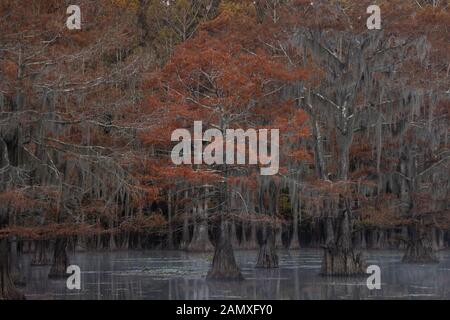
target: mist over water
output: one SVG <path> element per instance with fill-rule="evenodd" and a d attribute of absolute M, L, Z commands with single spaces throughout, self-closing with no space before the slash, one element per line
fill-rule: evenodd
<path fill-rule="evenodd" d="M 369 264 L 378 264 L 381 269 L 381 290 L 369 290 L 366 285 L 367 277 L 357 278 L 323 277 L 319 276 L 322 251 L 317 249 L 299 249 L 301 250 L 279 251 L 280 267 L 276 269 L 266 270 L 254 268 L 257 251 L 236 251 L 236 258 L 246 280 L 240 282 L 206 281 L 205 277 L 212 260 L 212 253 L 191 253 L 179 251 L 131 251 L 70 253 L 70 264 L 80 265 L 82 290 L 67 290 L 65 280 L 51 280 L 46 277 L 50 267 L 29 267 L 30 256 L 25 255 L 22 262 L 27 280 L 27 284 L 24 290 L 28 299 L 193 299 L 253 299 L 257 300 L 272 299 L 316 300 L 321 299 L 450 299 L 450 251 L 439 251 L 440 264 L 410 265 L 401 263 L 402 251 L 374 251 L 364 252 Z"/>

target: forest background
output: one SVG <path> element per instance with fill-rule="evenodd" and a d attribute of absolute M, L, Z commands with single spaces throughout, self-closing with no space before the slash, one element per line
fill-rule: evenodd
<path fill-rule="evenodd" d="M 234 279 L 243 277 L 234 258 L 234 249 L 259 249 L 256 267 L 278 267 L 277 248 L 323 247 L 322 273 L 326 275 L 356 275 L 364 272 L 365 262 L 357 249 L 400 248 L 405 250 L 404 262 L 436 262 L 435 251 L 450 246 L 449 221 L 450 17 L 448 0 L 335 0 L 325 1 L 283 0 L 235 1 L 229 0 L 167 1 L 145 0 L 78 0 L 82 15 L 82 30 L 68 30 L 65 24 L 68 1 L 30 0 L 26 6 L 19 0 L 2 0 L 0 4 L 0 292 L 0 298 L 22 298 L 15 285 L 24 280 L 18 263 L 20 254 L 32 252 L 34 265 L 52 264 L 49 277 L 65 277 L 69 250 L 174 249 L 215 252 L 208 279 Z M 191 129 L 195 120 L 223 132 L 228 128 L 280 129 L 280 172 L 274 176 L 260 176 L 258 166 L 205 165 L 175 166 L 170 159 L 172 131 L 179 128 Z M 367 6 L 375 4 L 382 9 L 382 30 L 367 30 Z M 46 255 L 52 249 L 52 260 Z"/>

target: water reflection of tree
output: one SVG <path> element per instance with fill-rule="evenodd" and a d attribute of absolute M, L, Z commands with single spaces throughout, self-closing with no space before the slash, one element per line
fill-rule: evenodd
<path fill-rule="evenodd" d="M 26 267 L 27 286 L 25 291 L 30 298 L 39 299 L 166 299 L 175 300 L 246 299 L 261 300 L 272 299 L 295 300 L 340 299 L 383 299 L 398 298 L 403 299 L 440 298 L 449 297 L 450 279 L 448 275 L 449 257 L 447 253 L 441 253 L 441 263 L 437 265 L 402 265 L 400 253 L 373 253 L 370 260 L 380 262 L 382 286 L 380 290 L 369 290 L 366 285 L 367 278 L 322 277 L 318 276 L 320 268 L 320 251 L 303 249 L 301 253 L 282 254 L 280 268 L 269 270 L 258 270 L 243 267 L 246 281 L 207 281 L 203 278 L 207 271 L 207 262 L 200 262 L 202 256 L 189 255 L 190 259 L 184 254 L 178 252 L 158 253 L 152 252 L 152 259 L 147 259 L 149 252 L 126 252 L 77 254 L 71 257 L 73 262 L 80 265 L 82 272 L 82 291 L 66 289 L 65 280 L 52 280 L 47 278 L 49 266 L 35 267 L 31 268 L 27 262 L 32 256 L 23 261 Z M 243 266 L 252 265 L 256 252 L 246 252 L 244 256 L 238 252 L 237 258 Z M 176 271 L 167 273 L 169 267 Z"/>

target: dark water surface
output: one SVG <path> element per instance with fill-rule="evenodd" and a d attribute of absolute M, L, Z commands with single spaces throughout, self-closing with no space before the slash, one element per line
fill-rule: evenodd
<path fill-rule="evenodd" d="M 65 280 L 48 280 L 47 275 L 50 267 L 29 267 L 28 261 L 31 257 L 25 257 L 23 262 L 27 279 L 27 286 L 24 290 L 28 299 L 259 299 L 450 299 L 450 251 L 439 252 L 440 263 L 429 265 L 406 265 L 401 263 L 401 252 L 393 251 L 371 251 L 366 253 L 368 263 L 378 265 L 381 269 L 381 290 L 369 290 L 366 285 L 366 278 L 353 279 L 320 277 L 321 250 L 312 249 L 280 251 L 280 268 L 271 270 L 254 269 L 257 251 L 236 251 L 236 257 L 246 280 L 238 282 L 206 281 L 205 277 L 212 260 L 212 253 L 199 254 L 176 251 L 139 251 L 75 253 L 70 256 L 70 264 L 78 265 L 81 269 L 81 290 L 67 290 Z"/>

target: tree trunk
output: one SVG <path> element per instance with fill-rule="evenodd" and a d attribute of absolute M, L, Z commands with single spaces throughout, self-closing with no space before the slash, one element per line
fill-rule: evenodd
<path fill-rule="evenodd" d="M 75 251 L 79 252 L 83 252 L 87 250 L 86 240 L 85 236 L 81 235 L 78 235 L 76 241 Z"/>
<path fill-rule="evenodd" d="M 111 232 L 109 235 L 109 240 L 108 249 L 112 251 L 116 250 L 117 248 L 117 247 L 114 234 L 115 233 Z M 112 223 L 110 226 L 111 230 L 113 230 L 114 227 Z"/>
<path fill-rule="evenodd" d="M 335 240 L 334 234 L 333 221 L 331 217 L 326 217 L 325 224 L 325 244 L 326 246 L 334 244 Z"/>
<path fill-rule="evenodd" d="M 322 265 L 321 274 L 325 276 L 356 276 L 365 274 L 366 265 L 362 257 L 362 253 L 355 253 L 353 250 L 351 235 L 351 223 L 348 211 L 344 209 L 338 225 L 339 227 L 336 233 L 336 239 L 328 242 L 324 248 L 324 255 Z"/>
<path fill-rule="evenodd" d="M 444 249 L 445 248 L 444 241 L 444 234 L 443 230 L 439 229 L 437 229 L 437 240 L 438 250 Z"/>
<path fill-rule="evenodd" d="M 207 273 L 207 279 L 212 280 L 243 280 L 243 277 L 235 259 L 233 248 L 231 244 L 229 232 L 229 227 L 227 222 L 223 221 L 221 223 L 221 229 L 219 238 L 215 246 L 214 256 L 211 270 Z"/>
<path fill-rule="evenodd" d="M 76 235 L 76 240 L 75 251 L 80 252 L 82 252 L 86 251 L 87 247 L 86 238 L 84 235 L 78 235 L 77 237 Z M 83 213 L 81 216 L 81 223 L 84 223 L 85 221 L 85 217 Z"/>
<path fill-rule="evenodd" d="M 298 232 L 298 227 L 299 223 L 298 214 L 295 210 L 294 212 L 293 219 L 292 234 L 290 243 L 289 248 L 292 249 L 299 249 L 300 247 L 299 237 Z"/>
<path fill-rule="evenodd" d="M 190 240 L 189 223 L 189 219 L 188 214 L 185 210 L 183 217 L 183 222 L 182 239 L 180 245 L 180 249 L 182 250 L 186 250 L 189 244 Z"/>
<path fill-rule="evenodd" d="M 441 229 L 437 228 L 432 228 L 432 240 L 433 250 L 436 251 L 442 250 L 444 246 L 443 243 L 443 233 Z"/>
<path fill-rule="evenodd" d="M 66 270 L 67 272 L 68 261 L 66 249 L 67 245 L 67 239 L 63 238 L 58 238 L 55 242 L 54 254 L 53 263 L 50 270 L 48 277 L 51 278 L 65 278 L 67 275 Z"/>
<path fill-rule="evenodd" d="M 230 231 L 230 241 L 233 248 L 238 248 L 240 244 L 238 240 L 237 235 L 236 225 L 234 220 L 230 221 L 231 230 Z"/>
<path fill-rule="evenodd" d="M 208 228 L 204 220 L 203 222 L 198 223 L 194 231 L 194 233 L 193 238 L 189 245 L 187 249 L 188 251 L 201 252 L 206 252 L 213 251 L 214 248 L 209 239 L 208 232 Z"/>
<path fill-rule="evenodd" d="M 247 240 L 247 249 L 254 250 L 256 247 L 257 249 L 256 238 L 257 238 L 256 233 L 256 223 L 253 221 L 251 221 L 250 224 L 250 236 Z"/>
<path fill-rule="evenodd" d="M 385 246 L 385 233 L 383 229 L 377 228 L 373 230 L 374 243 L 373 248 L 374 249 L 383 249 Z"/>
<path fill-rule="evenodd" d="M 211 269 L 207 275 L 207 279 L 212 280 L 242 280 L 243 277 L 239 268 L 236 262 L 230 236 L 229 217 L 226 216 L 231 206 L 230 201 L 230 191 L 228 187 L 228 169 L 226 163 L 222 165 L 223 181 L 220 185 L 219 190 L 219 198 L 218 200 L 220 204 L 218 208 L 220 216 L 220 230 L 218 239 L 215 239 L 214 245 L 215 249 L 213 261 Z M 227 120 L 222 116 L 220 120 L 222 133 L 224 133 L 228 125 Z"/>
<path fill-rule="evenodd" d="M 280 249 L 282 249 L 284 245 L 283 244 L 282 235 L 283 229 L 281 224 L 280 226 L 273 231 L 275 235 L 275 248 Z"/>
<path fill-rule="evenodd" d="M 241 230 L 241 249 L 248 249 L 247 225 L 246 222 L 242 222 L 241 225 L 240 232 Z"/>
<path fill-rule="evenodd" d="M 361 238 L 360 242 L 360 246 L 362 249 L 366 249 L 367 248 L 366 237 L 366 229 L 364 228 L 363 227 L 361 231 L 360 232 L 360 236 Z"/>
<path fill-rule="evenodd" d="M 433 249 L 432 244 L 426 233 L 420 229 L 420 227 L 413 225 L 410 229 L 410 235 L 409 239 L 407 243 L 406 251 L 403 257 L 402 262 L 407 263 L 435 263 L 439 262 L 438 258 L 436 257 Z"/>
<path fill-rule="evenodd" d="M 407 245 L 408 233 L 408 228 L 405 226 L 404 225 L 401 229 L 401 233 L 399 237 L 399 249 L 406 249 Z"/>
<path fill-rule="evenodd" d="M 0 300 L 6 299 L 11 300 L 20 300 L 25 299 L 25 296 L 19 291 L 15 287 L 12 279 L 10 273 L 10 269 L 9 244 L 7 238 L 1 238 L 0 241 Z"/>
<path fill-rule="evenodd" d="M 10 245 L 10 274 L 13 281 L 15 285 L 21 286 L 25 285 L 25 278 L 22 273 L 22 270 L 19 259 L 18 244 L 17 239 L 15 236 L 11 238 Z"/>
<path fill-rule="evenodd" d="M 29 241 L 23 241 L 22 250 L 22 252 L 26 254 L 31 252 L 31 243 L 33 242 Z"/>
<path fill-rule="evenodd" d="M 14 300 L 25 299 L 24 295 L 20 291 L 16 289 L 15 285 L 11 276 L 11 263 L 10 242 L 7 237 L 0 237 L 0 300 L 7 299 Z M 6 209 L 2 206 L 0 209 L 0 229 L 2 229 L 9 226 L 9 215 Z M 0 156 L 0 165 L 2 160 Z"/>
<path fill-rule="evenodd" d="M 173 236 L 172 223 L 172 214 L 173 216 L 172 210 L 173 206 L 172 199 L 172 193 L 170 190 L 168 193 L 168 205 L 167 203 L 168 209 L 168 226 L 167 243 L 166 245 L 167 249 L 172 250 L 174 246 Z"/>
<path fill-rule="evenodd" d="M 256 265 L 257 268 L 278 268 L 278 255 L 276 254 L 275 237 L 275 232 L 273 226 L 267 226 L 265 232 L 266 234 L 260 247 Z"/>
<path fill-rule="evenodd" d="M 101 233 L 99 233 L 95 236 L 96 240 L 96 250 L 101 250 L 103 247 L 102 242 L 102 238 L 103 238 Z"/>
<path fill-rule="evenodd" d="M 128 232 L 124 232 L 124 236 L 123 236 L 124 238 L 122 242 L 121 248 L 125 250 L 129 250 L 130 246 L 130 232 L 126 231 Z"/>
<path fill-rule="evenodd" d="M 319 124 L 314 114 L 312 116 L 312 120 L 314 125 L 312 127 L 313 131 L 314 143 L 314 148 L 315 160 L 316 164 L 315 166 L 317 171 L 317 175 L 320 179 L 324 180 L 326 179 L 325 168 L 325 164 L 323 156 L 324 155 L 323 148 L 323 139 L 321 133 Z"/>
<path fill-rule="evenodd" d="M 201 220 L 195 223 L 193 237 L 187 249 L 188 251 L 205 252 L 213 251 L 214 248 L 209 239 L 208 230 L 207 217 L 208 219 L 207 212 L 207 203 L 199 203 L 197 210 L 197 217 L 194 217 L 194 221 Z"/>

